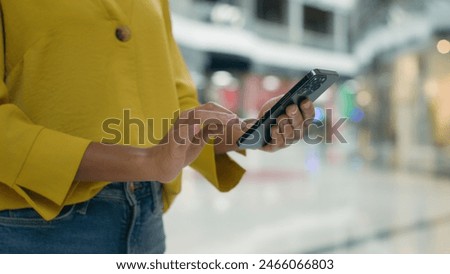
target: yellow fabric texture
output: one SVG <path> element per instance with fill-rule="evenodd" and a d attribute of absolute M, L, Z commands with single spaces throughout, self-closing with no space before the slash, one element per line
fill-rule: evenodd
<path fill-rule="evenodd" d="M 178 109 L 185 110 L 198 106 L 197 93 L 172 35 L 168 4 L 167 0 L 132 0 L 62 1 L 46 0 L 32 1 L 0 0 L 2 19 L 0 58 L 0 74 L 4 76 L 0 84 L 0 210 L 33 207 L 46 221 L 56 217 L 63 206 L 85 201 L 96 195 L 108 182 L 87 183 L 73 181 L 80 162 L 89 143 L 109 140 L 113 136 L 101 126 L 112 117 L 123 122 L 115 129 L 124 134 L 124 110 L 129 111 L 131 118 L 146 121 L 151 118 L 153 123 L 145 123 L 145 132 L 160 140 L 167 132 L 166 120 L 172 118 Z M 238 183 L 244 172 L 242 168 L 226 155 L 215 156 L 213 145 L 207 145 L 192 167 L 198 171 L 220 191 L 228 191 Z M 138 126 L 130 126 L 126 138 L 130 145 L 148 147 L 155 145 L 150 138 L 144 138 L 143 144 Z M 164 185 L 164 202 L 167 209 L 181 189 L 181 175 L 174 182 Z M 116 28 L 127 27 L 131 34 L 130 39 L 124 42 L 117 38 Z M 119 143 L 128 144 L 122 137 Z"/>

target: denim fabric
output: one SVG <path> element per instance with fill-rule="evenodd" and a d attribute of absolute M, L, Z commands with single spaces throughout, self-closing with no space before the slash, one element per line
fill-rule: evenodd
<path fill-rule="evenodd" d="M 98 253 L 163 253 L 165 249 L 165 237 L 162 219 L 162 207 L 161 184 L 156 182 L 136 182 L 132 190 L 129 183 L 113 183 L 104 188 L 99 194 L 89 201 L 74 205 L 66 206 L 57 218 L 49 222 L 44 220 L 32 209 L 8 210 L 0 211 L 0 253 L 87 253 L 91 254 Z"/>

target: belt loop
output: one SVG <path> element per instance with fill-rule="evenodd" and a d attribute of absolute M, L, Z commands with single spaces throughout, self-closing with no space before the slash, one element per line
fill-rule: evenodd
<path fill-rule="evenodd" d="M 129 182 L 128 184 L 129 188 L 132 193 L 135 192 L 136 186 L 135 188 L 135 183 L 133 182 Z"/>
<path fill-rule="evenodd" d="M 137 202 L 134 193 L 134 187 L 135 187 L 133 182 L 127 182 L 123 184 L 124 186 L 124 190 L 128 201 L 130 205 L 131 206 L 135 206 Z M 133 189 L 131 188 L 131 184 L 133 184 Z"/>

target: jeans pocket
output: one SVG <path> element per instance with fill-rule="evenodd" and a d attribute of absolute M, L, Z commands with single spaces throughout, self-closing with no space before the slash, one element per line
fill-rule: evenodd
<path fill-rule="evenodd" d="M 64 207 L 58 215 L 58 216 L 50 221 L 44 220 L 33 208 L 29 208 L 12 210 L 6 210 L 0 211 L 0 225 L 17 226 L 48 226 L 58 222 L 66 221 L 67 220 L 71 220 L 77 212 L 77 208 L 79 204 L 69 205 Z"/>

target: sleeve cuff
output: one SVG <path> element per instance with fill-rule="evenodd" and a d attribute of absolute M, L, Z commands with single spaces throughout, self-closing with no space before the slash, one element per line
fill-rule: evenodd
<path fill-rule="evenodd" d="M 205 146 L 202 152 L 199 156 L 191 165 L 191 167 L 198 171 L 201 174 L 217 189 L 222 192 L 227 192 L 234 188 L 239 182 L 245 173 L 245 169 L 244 169 L 226 154 L 216 155 L 214 149 L 214 145 L 209 144 Z"/>
<path fill-rule="evenodd" d="M 37 205 L 37 207 L 42 206 L 47 211 L 53 206 L 61 206 L 64 202 L 70 191 L 78 168 L 86 149 L 91 141 L 48 129 L 43 129 L 36 138 L 34 143 L 17 177 L 15 184 L 27 194 Z M 32 199 L 31 195 L 37 198 L 38 199 Z"/>

